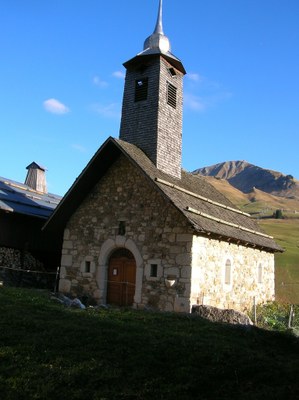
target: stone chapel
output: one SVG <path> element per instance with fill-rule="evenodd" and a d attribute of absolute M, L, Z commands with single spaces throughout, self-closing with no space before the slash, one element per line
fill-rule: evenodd
<path fill-rule="evenodd" d="M 101 146 L 68 191 L 46 224 L 45 229 L 54 230 L 64 230 L 60 272 L 59 290 L 68 295 L 90 297 L 99 304 L 148 308 L 166 311 L 190 312 L 193 305 L 202 304 L 245 311 L 252 307 L 254 297 L 257 303 L 274 300 L 274 253 L 282 250 L 272 238 L 263 232 L 255 220 L 235 206 L 203 178 L 186 172 L 181 168 L 182 138 L 183 80 L 186 71 L 181 61 L 172 54 L 169 40 L 162 30 L 162 0 L 160 0 L 157 21 L 153 34 L 144 41 L 144 50 L 124 64 L 126 71 L 119 139 L 110 137 Z"/>

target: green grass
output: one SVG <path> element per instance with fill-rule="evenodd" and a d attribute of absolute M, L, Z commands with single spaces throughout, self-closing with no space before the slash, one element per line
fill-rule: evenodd
<path fill-rule="evenodd" d="M 285 249 L 285 253 L 278 254 L 277 260 L 278 264 L 298 265 L 298 273 L 299 271 L 299 219 L 266 219 L 264 220 L 260 220 L 259 223 L 264 230 L 274 236 L 278 244 Z"/>
<path fill-rule="evenodd" d="M 285 253 L 279 253 L 275 255 L 276 273 L 276 295 L 279 300 L 295 304 L 299 304 L 299 219 L 270 219 L 266 220 L 260 220 L 261 227 L 269 234 L 273 236 L 278 244 L 285 249 Z"/>
<path fill-rule="evenodd" d="M 275 208 L 271 207 L 269 207 L 269 205 L 263 201 L 255 201 L 253 202 L 248 202 L 241 204 L 240 205 L 241 210 L 250 214 L 254 215 L 256 214 L 260 216 L 260 215 L 264 217 L 267 216 L 271 216 L 275 210 Z"/>
<path fill-rule="evenodd" d="M 47 293 L 21 289 L 0 288 L 0 389 L 1 399 L 88 399 L 92 400 L 117 399 L 201 399 L 225 400 L 242 399 L 299 399 L 299 346 L 298 339 L 288 334 L 263 330 L 253 327 L 241 327 L 211 323 L 196 316 L 126 310 L 75 310 L 66 308 L 49 300 Z"/>

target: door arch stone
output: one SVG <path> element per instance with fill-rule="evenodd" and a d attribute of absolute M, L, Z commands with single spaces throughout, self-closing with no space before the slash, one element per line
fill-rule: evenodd
<path fill-rule="evenodd" d="M 98 294 L 99 304 L 106 304 L 107 294 L 108 269 L 110 257 L 115 250 L 122 248 L 129 250 L 133 255 L 135 260 L 136 266 L 136 271 L 135 292 L 133 306 L 136 307 L 141 303 L 142 283 L 143 273 L 143 265 L 144 267 L 143 259 L 139 250 L 135 242 L 131 239 L 127 239 L 123 236 L 115 236 L 117 237 L 108 239 L 102 244 L 98 260 L 98 265 L 96 278 L 98 289 Z"/>

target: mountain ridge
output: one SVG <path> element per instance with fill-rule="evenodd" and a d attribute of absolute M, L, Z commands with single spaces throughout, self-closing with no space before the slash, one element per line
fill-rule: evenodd
<path fill-rule="evenodd" d="M 286 175 L 280 172 L 259 167 L 246 161 L 242 161 L 228 161 L 196 169 L 192 172 L 195 176 L 198 174 L 204 176 L 213 177 L 219 179 L 223 179 L 229 182 L 234 187 L 243 193 L 248 195 L 256 189 L 271 195 L 299 201 L 299 181 L 291 175 Z"/>

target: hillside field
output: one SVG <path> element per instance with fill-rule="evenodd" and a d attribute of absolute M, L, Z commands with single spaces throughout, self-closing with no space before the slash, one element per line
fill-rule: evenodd
<path fill-rule="evenodd" d="M 285 253 L 278 253 L 275 255 L 276 275 L 276 294 L 277 300 L 290 303 L 299 304 L 299 219 L 265 219 L 259 221 L 259 223 L 266 233 L 272 235 L 280 246 L 285 249 Z"/>

